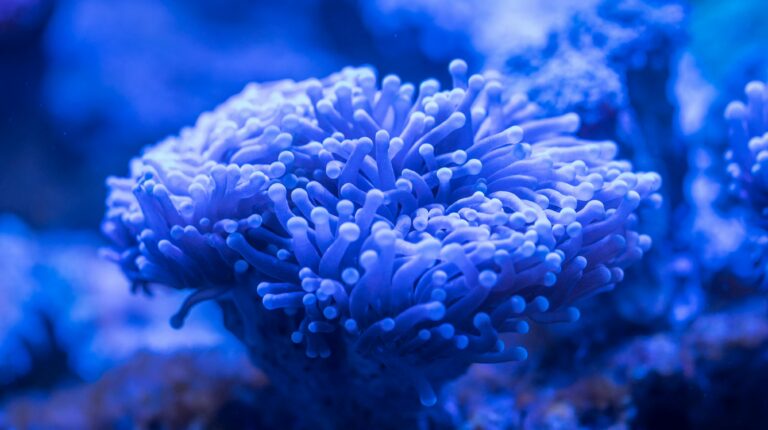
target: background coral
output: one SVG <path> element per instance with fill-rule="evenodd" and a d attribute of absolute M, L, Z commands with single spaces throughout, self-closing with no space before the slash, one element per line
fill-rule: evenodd
<path fill-rule="evenodd" d="M 166 355 L 143 352 L 131 358 L 128 362 L 108 371 L 101 379 L 91 385 L 77 385 L 57 390 L 47 395 L 18 397 L 8 404 L 0 415 L 0 425 L 9 428 L 98 428 L 143 429 L 232 428 L 227 425 L 239 425 L 237 420 L 232 423 L 229 410 L 243 412 L 239 405 L 249 404 L 257 398 L 264 405 L 269 403 L 270 385 L 260 372 L 251 366 L 244 355 L 195 350 L 185 350 Z M 277 425 L 271 420 L 281 415 L 273 409 L 274 416 L 259 418 L 254 414 L 249 415 L 253 425 Z"/>
<path fill-rule="evenodd" d="M 181 298 L 177 292 L 158 290 L 152 299 L 131 294 L 130 285 L 115 266 L 99 255 L 98 248 L 104 244 L 97 235 L 86 232 L 56 232 L 36 233 L 15 217 L 1 216 L 0 224 L 0 270 L 3 274 L 0 285 L 5 297 L 0 304 L 3 316 L 0 330 L 0 398 L 8 398 L 26 390 L 41 390 L 76 381 L 93 381 L 109 368 L 118 364 L 139 351 L 168 352 L 185 347 L 216 347 L 222 350 L 236 350 L 237 346 L 213 319 L 205 320 L 210 310 L 200 309 L 200 318 L 190 319 L 191 336 L 182 335 L 168 326 L 168 313 L 173 311 Z"/>

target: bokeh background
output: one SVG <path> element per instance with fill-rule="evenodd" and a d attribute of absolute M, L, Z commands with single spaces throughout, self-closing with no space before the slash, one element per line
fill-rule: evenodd
<path fill-rule="evenodd" d="M 647 224 L 655 248 L 614 293 L 590 299 L 579 325 L 535 333 L 530 362 L 500 369 L 479 366 L 452 388 L 456 424 L 468 428 L 768 428 L 768 397 L 761 392 L 768 380 L 768 323 L 764 296 L 766 244 L 764 216 L 733 198 L 724 159 L 729 133 L 722 114 L 728 101 L 742 98 L 746 82 L 768 78 L 768 13 L 763 0 L 487 0 L 295 0 L 0 0 L 0 411 L 0 427 L 45 428 L 272 428 L 288 417 L 258 412 L 269 405 L 269 382 L 248 364 L 239 346 L 222 327 L 216 308 L 196 309 L 183 331 L 172 330 L 167 322 L 184 298 L 164 290 L 149 298 L 133 293 L 118 269 L 99 256 L 107 176 L 127 174 L 129 161 L 148 145 L 174 133 L 252 82 L 325 76 L 347 65 L 373 65 L 381 77 L 392 72 L 413 83 L 432 76 L 447 83 L 446 65 L 453 58 L 466 58 L 472 71 L 494 73 L 514 90 L 525 92 L 550 113 L 579 112 L 585 137 L 614 139 L 638 169 L 659 171 L 664 179 L 664 205 Z"/>

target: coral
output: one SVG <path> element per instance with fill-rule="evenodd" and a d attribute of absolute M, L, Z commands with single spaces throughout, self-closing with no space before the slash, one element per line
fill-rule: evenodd
<path fill-rule="evenodd" d="M 148 288 L 157 283 L 194 291 L 171 322 L 178 327 L 196 302 L 218 300 L 230 327 L 245 343 L 257 364 L 305 410 L 334 410 L 321 416 L 330 420 L 396 424 L 392 410 L 405 422 L 419 415 L 415 391 L 423 405 L 435 405 L 439 386 L 462 373 L 471 363 L 519 360 L 527 356 L 525 349 L 501 340 L 500 333 L 526 333 L 530 322 L 574 321 L 579 315 L 575 300 L 610 289 L 623 278 L 623 269 L 639 259 L 650 246 L 650 239 L 634 230 L 638 204 L 658 205 L 660 178 L 656 173 L 634 173 L 629 162 L 615 160 L 617 146 L 611 141 L 586 141 L 573 135 L 580 125 L 577 114 L 537 119 L 537 108 L 523 96 L 502 97 L 503 87 L 478 75 L 467 76 L 467 64 L 457 59 L 450 66 L 454 89 L 441 91 L 435 80 L 423 81 L 418 90 L 393 75 L 384 77 L 379 89 L 373 70 L 348 68 L 326 79 L 253 84 L 214 111 L 201 115 L 196 125 L 148 149 L 132 163 L 131 178 L 112 178 L 103 230 L 115 243 L 114 256 L 136 287 Z"/>
<path fill-rule="evenodd" d="M 765 400 L 761 393 L 768 377 L 765 370 L 768 344 L 768 332 L 765 317 L 765 300 L 761 299 L 719 312 L 701 315 L 681 336 L 671 333 L 660 333 L 652 343 L 647 339 L 636 339 L 633 348 L 646 343 L 646 372 L 638 373 L 630 367 L 625 369 L 634 378 L 630 381 L 635 412 L 633 424 L 641 428 L 656 428 L 670 425 L 676 428 L 764 428 L 768 422 Z M 633 351 L 624 351 L 623 356 L 638 355 Z M 729 381 L 725 385 L 719 381 Z"/>
<path fill-rule="evenodd" d="M 604 351 L 587 350 L 581 360 L 564 360 L 555 368 L 529 362 L 496 366 L 476 365 L 448 388 L 450 404 L 459 429 L 552 429 L 680 428 L 763 428 L 767 418 L 761 393 L 768 374 L 765 367 L 768 344 L 768 322 L 765 317 L 766 300 L 753 298 L 717 311 L 699 313 L 691 324 L 671 331 L 658 331 L 645 334 L 627 334 L 613 341 Z M 564 354 L 559 345 L 547 341 L 542 348 L 555 350 L 554 354 Z M 532 357 L 536 357 L 536 345 L 531 345 Z"/>
<path fill-rule="evenodd" d="M 520 0 L 513 3 L 498 0 L 479 3 L 460 0 L 448 3 L 431 0 L 378 0 L 371 2 L 361 2 L 363 17 L 375 36 L 381 38 L 413 28 L 417 29 L 416 41 L 426 56 L 440 60 L 464 51 L 484 62 L 486 68 L 502 70 L 509 80 L 504 82 L 509 89 L 527 92 L 533 100 L 551 113 L 575 110 L 580 114 L 589 133 L 594 128 L 610 128 L 599 132 L 614 132 L 617 113 L 628 108 L 627 75 L 629 71 L 665 67 L 682 40 L 685 10 L 680 1 L 601 0 L 559 1 L 556 7 L 536 1 Z"/>
<path fill-rule="evenodd" d="M 593 8 L 598 0 L 563 0 L 555 8 L 534 0 L 523 0 L 512 3 L 496 0 L 478 3 L 470 0 L 459 0 L 448 3 L 434 0 L 405 1 L 401 0 L 376 0 L 371 2 L 361 1 L 362 16 L 374 33 L 381 37 L 391 32 L 401 32 L 410 27 L 418 27 L 420 31 L 416 42 L 425 55 L 432 58 L 445 60 L 467 45 L 483 58 L 497 66 L 511 56 L 518 55 L 529 49 L 539 50 L 546 46 L 550 34 L 564 31 L 575 13 Z M 518 24 L 513 26 L 507 24 L 512 21 Z"/>
<path fill-rule="evenodd" d="M 718 93 L 714 86 L 705 79 L 698 65 L 697 59 L 689 52 L 684 52 L 680 57 L 675 70 L 675 75 L 672 83 L 674 95 L 673 100 L 676 110 L 676 121 L 681 137 L 689 137 L 701 131 L 711 118 L 709 117 L 711 106 L 717 97 Z"/>
<path fill-rule="evenodd" d="M 600 49 L 592 47 L 574 48 L 565 42 L 552 47 L 553 53 L 545 53 L 540 57 L 532 54 L 530 59 L 524 59 L 519 56 L 508 59 L 505 71 L 505 83 L 515 91 L 525 92 L 549 113 L 568 111 L 578 111 L 587 129 L 582 129 L 582 133 L 607 134 L 613 133 L 613 127 L 605 124 L 616 121 L 616 116 L 627 104 L 623 75 L 609 66 L 605 53 Z"/>
<path fill-rule="evenodd" d="M 726 240 L 731 243 L 730 253 L 726 255 L 724 267 L 739 283 L 747 286 L 766 285 L 766 261 L 768 257 L 764 249 L 768 239 L 766 216 L 766 206 L 768 202 L 768 175 L 768 150 L 768 107 L 768 91 L 762 82 L 754 81 L 745 86 L 746 102 L 732 101 L 726 107 L 724 116 L 728 127 L 728 146 L 725 155 L 725 166 L 717 166 L 727 171 L 727 177 L 716 169 L 711 168 L 699 174 L 699 182 L 720 180 L 729 183 L 726 190 L 718 191 L 720 187 L 709 187 L 709 199 L 704 201 L 700 209 L 726 220 L 731 224 L 729 228 L 718 231 L 711 231 L 705 225 L 701 228 L 711 236 L 719 239 L 718 243 Z M 707 195 L 703 188 L 699 187 L 698 195 Z"/>
<path fill-rule="evenodd" d="M 747 104 L 740 101 L 731 102 L 726 109 L 725 116 L 729 126 L 729 150 L 725 156 L 728 163 L 728 172 L 736 182 L 732 188 L 739 198 L 756 208 L 758 213 L 763 214 L 768 202 L 768 91 L 762 82 L 755 81 L 748 84 L 745 88 L 747 99 Z"/>
<path fill-rule="evenodd" d="M 56 4 L 40 31 L 42 40 L 35 46 L 18 46 L 19 55 L 0 54 L 0 93 L 9 94 L 8 112 L 0 112 L 0 116 L 16 115 L 19 119 L 0 129 L 3 136 L 26 143 L 0 148 L 0 156 L 9 160 L 7 177 L 17 182 L 0 201 L 0 210 L 13 211 L 39 226 L 91 228 L 100 221 L 104 190 L 90 185 L 117 171 L 121 171 L 145 141 L 154 141 L 193 121 L 200 114 L 241 89 L 248 81 L 327 74 L 347 63 L 327 46 L 323 27 L 329 24 L 321 18 L 322 1 L 299 0 L 289 5 L 279 0 L 259 1 L 227 0 L 225 5 L 205 0 L 112 0 L 108 4 L 100 0 L 36 0 L 40 3 Z M 21 69 L 19 59 L 39 52 L 34 70 Z M 19 191 L 30 188 L 41 190 L 30 198 Z M 29 105 L 29 111 L 21 111 L 19 107 Z"/>
<path fill-rule="evenodd" d="M 131 294 L 129 284 L 119 269 L 99 256 L 98 249 L 103 243 L 99 236 L 89 232 L 67 231 L 35 231 L 13 216 L 0 216 L 0 270 L 0 291 L 3 295 L 0 309 L 0 398 L 14 395 L 21 391 L 49 387 L 73 380 L 94 380 L 107 368 L 121 362 L 139 350 L 170 351 L 191 346 L 233 349 L 239 347 L 220 324 L 199 317 L 190 322 L 191 336 L 179 333 L 168 326 L 167 315 L 175 309 L 183 292 L 158 290 L 152 300 Z M 207 315 L 216 308 L 202 311 L 201 316 Z"/>
<path fill-rule="evenodd" d="M 761 393 L 766 380 L 765 353 L 768 346 L 768 321 L 764 318 L 766 300 L 754 300 L 744 305 L 698 316 L 695 322 L 681 331 L 626 337 L 607 352 L 588 355 L 588 368 L 565 365 L 557 373 L 541 367 L 519 369 L 520 363 L 500 366 L 482 365 L 472 367 L 469 372 L 449 387 L 445 396 L 453 413 L 452 427 L 461 429 L 628 428 L 635 426 L 662 427 L 670 423 L 682 428 L 758 428 L 766 422 Z M 166 354 L 139 353 L 126 364 L 112 369 L 95 383 L 59 389 L 50 393 L 14 398 L 0 408 L 0 428 L 147 428 L 291 428 L 291 418 L 286 416 L 268 380 L 241 355 L 211 351 L 191 350 Z"/>
<path fill-rule="evenodd" d="M 222 427 L 218 417 L 229 402 L 241 401 L 240 397 L 255 396 L 268 393 L 269 385 L 263 374 L 253 367 L 243 355 L 191 350 L 166 354 L 139 353 L 126 363 L 109 370 L 102 378 L 91 384 L 63 388 L 42 396 L 24 396 L 13 399 L 0 411 L 0 426 L 4 428 L 28 428 L 93 429 L 106 428 L 133 429 L 232 428 Z M 278 428 L 274 424 L 266 428 Z"/>
<path fill-rule="evenodd" d="M 606 319 L 625 318 L 644 324 L 654 324 L 667 320 L 677 323 L 679 318 L 665 318 L 681 297 L 701 294 L 699 273 L 692 271 L 678 275 L 670 263 L 696 253 L 673 226 L 681 222 L 684 200 L 682 193 L 688 151 L 676 136 L 673 106 L 667 95 L 667 84 L 684 41 L 686 9 L 684 1 L 620 0 L 560 1 L 556 7 L 540 2 L 523 0 L 514 2 L 487 1 L 480 3 L 463 1 L 446 2 L 428 1 L 377 0 L 378 10 L 368 7 L 373 27 L 385 35 L 397 29 L 401 31 L 410 24 L 422 29 L 420 44 L 427 55 L 439 57 L 458 50 L 463 36 L 487 69 L 500 69 L 499 79 L 510 94 L 524 92 L 549 116 L 567 112 L 578 113 L 583 124 L 577 135 L 592 139 L 611 139 L 620 143 L 620 156 L 632 160 L 636 169 L 658 172 L 665 179 L 661 192 L 665 205 L 651 216 L 640 217 L 650 221 L 640 228 L 657 243 L 668 243 L 673 246 L 655 247 L 645 259 L 628 274 L 631 283 L 616 298 L 623 299 L 621 315 L 616 315 L 617 306 L 599 307 Z M 582 333 L 590 337 L 594 332 L 587 328 Z"/>
<path fill-rule="evenodd" d="M 686 17 L 686 0 L 603 0 L 593 9 L 586 9 L 575 15 L 575 21 L 569 31 L 569 37 L 575 46 L 594 46 L 603 49 L 617 66 L 621 64 L 628 69 L 643 69 L 654 63 L 661 63 L 654 66 L 662 66 L 668 59 L 670 49 L 675 49 L 677 44 L 682 40 L 684 21 Z"/>
<path fill-rule="evenodd" d="M 737 197 L 746 195 L 734 178 L 726 173 L 726 167 L 722 163 L 707 165 L 718 158 L 714 151 L 698 147 L 696 152 L 700 153 L 700 164 L 690 176 L 687 193 L 691 211 L 685 225 L 691 242 L 696 244 L 696 259 L 701 269 L 701 275 L 707 282 L 707 296 L 711 298 L 732 299 L 740 296 L 758 293 L 764 288 L 766 282 L 765 271 L 766 254 L 765 249 L 767 238 L 761 215 L 755 211 L 750 202 Z"/>
<path fill-rule="evenodd" d="M 548 113 L 569 110 L 579 113 L 585 124 L 578 133 L 583 137 L 617 139 L 621 144 L 620 155 L 631 160 L 637 169 L 658 171 L 665 179 L 661 193 L 664 201 L 662 209 L 651 216 L 640 216 L 648 222 L 640 227 L 656 243 L 664 243 L 669 246 L 655 247 L 642 263 L 627 273 L 628 285 L 609 299 L 617 303 L 596 306 L 594 310 L 604 315 L 596 318 L 614 321 L 618 317 L 636 324 L 651 325 L 677 323 L 690 317 L 700 306 L 694 303 L 701 294 L 701 280 L 695 264 L 689 264 L 692 270 L 680 271 L 685 265 L 675 263 L 689 258 L 695 251 L 675 227 L 681 220 L 684 201 L 682 193 L 687 157 L 686 149 L 676 135 L 673 107 L 666 88 L 684 37 L 684 8 L 680 2 L 667 1 L 603 0 L 596 6 L 575 10 L 566 26 L 551 33 L 549 43 L 536 56 L 524 51 L 508 57 L 503 68 L 510 86 L 522 91 L 527 90 L 533 100 L 547 108 Z M 572 339 L 587 342 L 600 332 L 586 328 L 593 324 L 581 324 L 579 334 L 569 333 Z M 621 330 L 614 330 L 614 336 L 623 336 Z M 601 330 L 616 325 L 600 325 Z M 686 306 L 690 311 L 678 312 Z M 587 312 L 591 319 L 595 312 Z"/>

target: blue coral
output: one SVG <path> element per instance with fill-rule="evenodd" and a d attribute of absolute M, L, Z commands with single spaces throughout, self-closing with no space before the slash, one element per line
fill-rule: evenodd
<path fill-rule="evenodd" d="M 248 345 L 255 361 L 304 408 L 335 408 L 337 420 L 391 419 L 395 407 L 406 420 L 419 412 L 409 393 L 417 392 L 423 405 L 435 405 L 439 386 L 462 373 L 471 363 L 522 360 L 526 349 L 501 340 L 501 333 L 527 333 L 530 322 L 576 321 L 580 313 L 572 304 L 580 298 L 611 289 L 623 279 L 623 269 L 637 261 L 650 246 L 650 238 L 635 231 L 635 210 L 640 203 L 659 204 L 660 177 L 656 173 L 634 173 L 629 162 L 616 160 L 617 145 L 609 141 L 589 141 L 574 136 L 580 122 L 576 114 L 538 119 L 538 108 L 523 96 L 504 97 L 501 84 L 478 75 L 468 76 L 466 63 L 457 59 L 449 65 L 454 88 L 441 92 L 436 80 L 425 80 L 417 88 L 390 74 L 379 85 L 372 69 L 348 68 L 323 80 L 253 84 L 190 127 L 149 149 L 133 162 L 131 178 L 110 178 L 110 194 L 103 229 L 115 244 L 114 257 L 137 287 L 147 288 L 156 283 L 194 291 L 171 322 L 178 327 L 195 303 L 216 299 L 223 307 L 228 326 Z"/>
<path fill-rule="evenodd" d="M 747 104 L 740 101 L 731 102 L 727 107 L 725 114 L 729 127 L 729 150 L 725 157 L 728 162 L 728 172 L 735 181 L 732 190 L 742 199 L 753 205 L 759 212 L 763 212 L 768 202 L 768 91 L 763 82 L 753 81 L 746 86 L 745 91 L 747 98 Z"/>
<path fill-rule="evenodd" d="M 736 199 L 736 204 L 730 212 L 736 212 L 743 239 L 729 268 L 741 280 L 750 285 L 766 285 L 766 265 L 768 261 L 768 253 L 765 252 L 768 236 L 766 219 L 768 202 L 768 90 L 763 82 L 753 81 L 745 86 L 746 102 L 734 101 L 728 104 L 725 111 L 725 118 L 728 124 L 728 149 L 725 156 L 727 171 L 731 180 L 729 190 Z"/>
<path fill-rule="evenodd" d="M 387 43 L 388 49 L 404 54 L 414 46 L 394 38 L 392 34 L 413 33 L 418 46 L 429 59 L 443 59 L 461 52 L 478 57 L 489 69 L 501 69 L 509 79 L 505 86 L 526 92 L 550 114 L 573 110 L 581 114 L 587 132 L 600 135 L 615 132 L 618 113 L 627 114 L 635 84 L 644 87 L 636 89 L 641 93 L 648 85 L 657 85 L 655 71 L 666 68 L 683 40 L 684 1 L 605 0 L 561 0 L 556 7 L 538 1 L 520 0 L 512 3 L 502 0 L 479 2 L 460 0 L 449 2 L 430 0 L 377 0 L 360 2 L 364 20 L 375 37 Z M 637 71 L 641 76 L 628 76 Z"/>
<path fill-rule="evenodd" d="M 151 299 L 130 295 L 128 283 L 115 265 L 99 257 L 98 250 L 103 243 L 98 235 L 90 232 L 66 230 L 56 231 L 35 231 L 15 217 L 0 214 L 0 282 L 3 299 L 0 306 L 0 399 L 31 389 L 40 389 L 75 380 L 91 381 L 101 376 L 106 369 L 127 359 L 139 351 L 166 352 L 193 347 L 235 350 L 239 348 L 220 324 L 216 326 L 209 320 L 197 318 L 189 323 L 191 332 L 180 333 L 167 326 L 167 314 L 176 308 L 183 291 L 159 292 Z M 219 311 L 213 305 L 210 310 L 199 309 L 199 316 Z"/>

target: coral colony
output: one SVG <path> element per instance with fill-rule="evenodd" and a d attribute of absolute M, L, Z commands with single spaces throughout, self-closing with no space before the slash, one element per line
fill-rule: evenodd
<path fill-rule="evenodd" d="M 633 172 L 630 162 L 615 159 L 617 147 L 612 141 L 589 141 L 575 136 L 581 122 L 576 114 L 539 118 L 538 108 L 522 95 L 506 96 L 501 84 L 480 75 L 467 76 L 467 63 L 457 59 L 449 64 L 453 88 L 441 91 L 437 80 L 428 79 L 416 87 L 390 74 L 379 82 L 372 69 L 350 67 L 325 79 L 252 84 L 212 112 L 202 114 L 196 124 L 148 149 L 132 163 L 130 178 L 111 178 L 104 230 L 114 243 L 114 257 L 137 288 L 148 288 L 157 283 L 194 291 L 170 322 L 179 327 L 194 304 L 215 299 L 222 307 L 227 325 L 248 347 L 254 361 L 308 420 L 334 420 L 316 426 L 365 423 L 386 427 L 416 422 L 438 401 L 440 386 L 462 374 L 470 364 L 524 360 L 528 353 L 503 333 L 527 333 L 530 323 L 574 322 L 579 316 L 575 300 L 612 288 L 623 279 L 623 269 L 640 259 L 651 245 L 649 237 L 637 232 L 635 209 L 642 204 L 658 207 L 661 178 L 655 173 Z"/>
<path fill-rule="evenodd" d="M 748 84 L 745 89 L 747 100 L 746 104 L 740 101 L 731 102 L 726 108 L 725 117 L 729 124 L 729 137 L 730 149 L 726 155 L 728 163 L 728 171 L 735 181 L 732 188 L 743 201 L 751 203 L 759 213 L 763 213 L 766 208 L 768 197 L 768 91 L 762 82 L 755 81 Z"/>
<path fill-rule="evenodd" d="M 768 240 L 766 217 L 768 201 L 768 91 L 763 82 L 753 81 L 746 85 L 745 90 L 747 102 L 733 101 L 726 106 L 725 117 L 728 124 L 729 148 L 725 155 L 728 173 L 732 181 L 728 190 L 736 197 L 743 227 L 748 233 L 743 239 L 738 254 L 731 265 L 732 272 L 748 285 L 761 285 L 764 289 L 768 281 L 766 274 L 766 263 L 768 255 L 765 250 Z"/>

